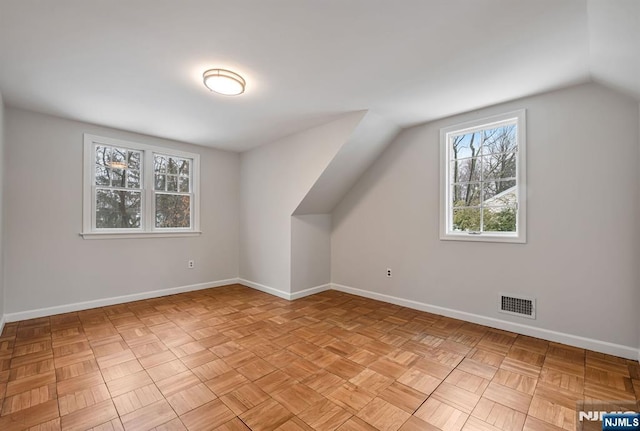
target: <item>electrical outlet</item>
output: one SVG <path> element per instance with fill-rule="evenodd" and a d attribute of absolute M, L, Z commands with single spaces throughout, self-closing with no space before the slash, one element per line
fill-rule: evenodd
<path fill-rule="evenodd" d="M 189 260 L 188 263 L 188 267 L 189 269 L 193 269 L 194 267 L 194 260 Z"/>
<path fill-rule="evenodd" d="M 392 272 L 391 268 L 387 268 L 386 271 L 386 276 L 389 278 L 393 277 L 392 276 Z"/>

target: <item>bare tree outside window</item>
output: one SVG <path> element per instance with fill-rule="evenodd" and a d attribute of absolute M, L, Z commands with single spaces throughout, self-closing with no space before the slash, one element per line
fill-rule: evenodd
<path fill-rule="evenodd" d="M 200 235 L 199 198 L 200 155 L 173 148 L 155 146 L 88 134 L 84 135 L 83 230 L 81 234 L 85 239 L 136 238 L 196 236 Z"/>
<path fill-rule="evenodd" d="M 142 196 L 141 189 L 140 152 L 121 148 L 105 146 L 96 146 L 95 170 L 96 228 L 103 229 L 135 229 L 141 227 L 141 204 Z"/>
<path fill-rule="evenodd" d="M 190 174 L 191 170 L 191 161 L 187 159 L 183 159 L 155 154 L 154 159 L 155 221 L 156 228 L 189 228 L 191 225 L 191 178 Z"/>
<path fill-rule="evenodd" d="M 450 138 L 451 152 L 450 168 L 452 189 L 450 193 L 453 224 L 454 231 L 487 232 L 515 232 L 517 228 L 516 210 L 517 202 L 516 182 L 517 174 L 517 127 L 514 123 L 472 132 L 455 135 Z"/>

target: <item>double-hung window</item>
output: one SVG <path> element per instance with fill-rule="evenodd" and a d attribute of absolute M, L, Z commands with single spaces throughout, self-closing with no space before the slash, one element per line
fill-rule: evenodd
<path fill-rule="evenodd" d="M 85 134 L 84 139 L 84 182 L 83 237 L 88 238 L 138 237 L 161 236 L 186 236 L 199 234 L 199 155 L 180 151 Z"/>
<path fill-rule="evenodd" d="M 525 114 L 523 110 L 441 129 L 441 199 L 440 238 L 456 240 L 510 242 L 526 242 L 525 135 Z"/>

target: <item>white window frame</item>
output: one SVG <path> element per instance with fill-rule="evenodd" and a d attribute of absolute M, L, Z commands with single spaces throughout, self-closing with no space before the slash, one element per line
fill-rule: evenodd
<path fill-rule="evenodd" d="M 440 129 L 440 172 L 441 176 L 440 189 L 440 239 L 445 240 L 489 242 L 526 243 L 526 206 L 527 202 L 526 187 L 526 122 L 525 109 L 519 110 L 454 125 Z M 464 232 L 454 231 L 452 227 L 452 208 L 450 204 L 451 182 L 450 168 L 451 148 L 450 139 L 454 136 L 500 126 L 514 121 L 517 127 L 516 180 L 517 205 L 516 210 L 516 232 Z"/>
<path fill-rule="evenodd" d="M 158 237 L 184 237 L 200 235 L 200 154 L 186 152 L 164 147 L 159 147 L 89 134 L 84 134 L 83 205 L 83 229 L 80 235 L 85 239 L 147 238 Z M 96 229 L 95 168 L 95 149 L 97 145 L 102 145 L 138 151 L 141 153 L 141 194 L 141 227 L 133 229 Z M 154 154 L 191 160 L 191 228 L 156 228 L 155 222 Z"/>

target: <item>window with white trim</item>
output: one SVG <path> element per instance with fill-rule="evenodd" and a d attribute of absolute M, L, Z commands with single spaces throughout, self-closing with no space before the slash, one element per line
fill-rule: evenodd
<path fill-rule="evenodd" d="M 441 203 L 440 238 L 446 240 L 489 241 L 498 242 L 526 242 L 525 125 L 525 110 L 513 112 L 441 129 Z"/>
<path fill-rule="evenodd" d="M 175 150 L 85 134 L 84 139 L 84 174 L 83 237 L 90 238 L 167 236 L 186 236 L 199 234 L 199 155 Z"/>

